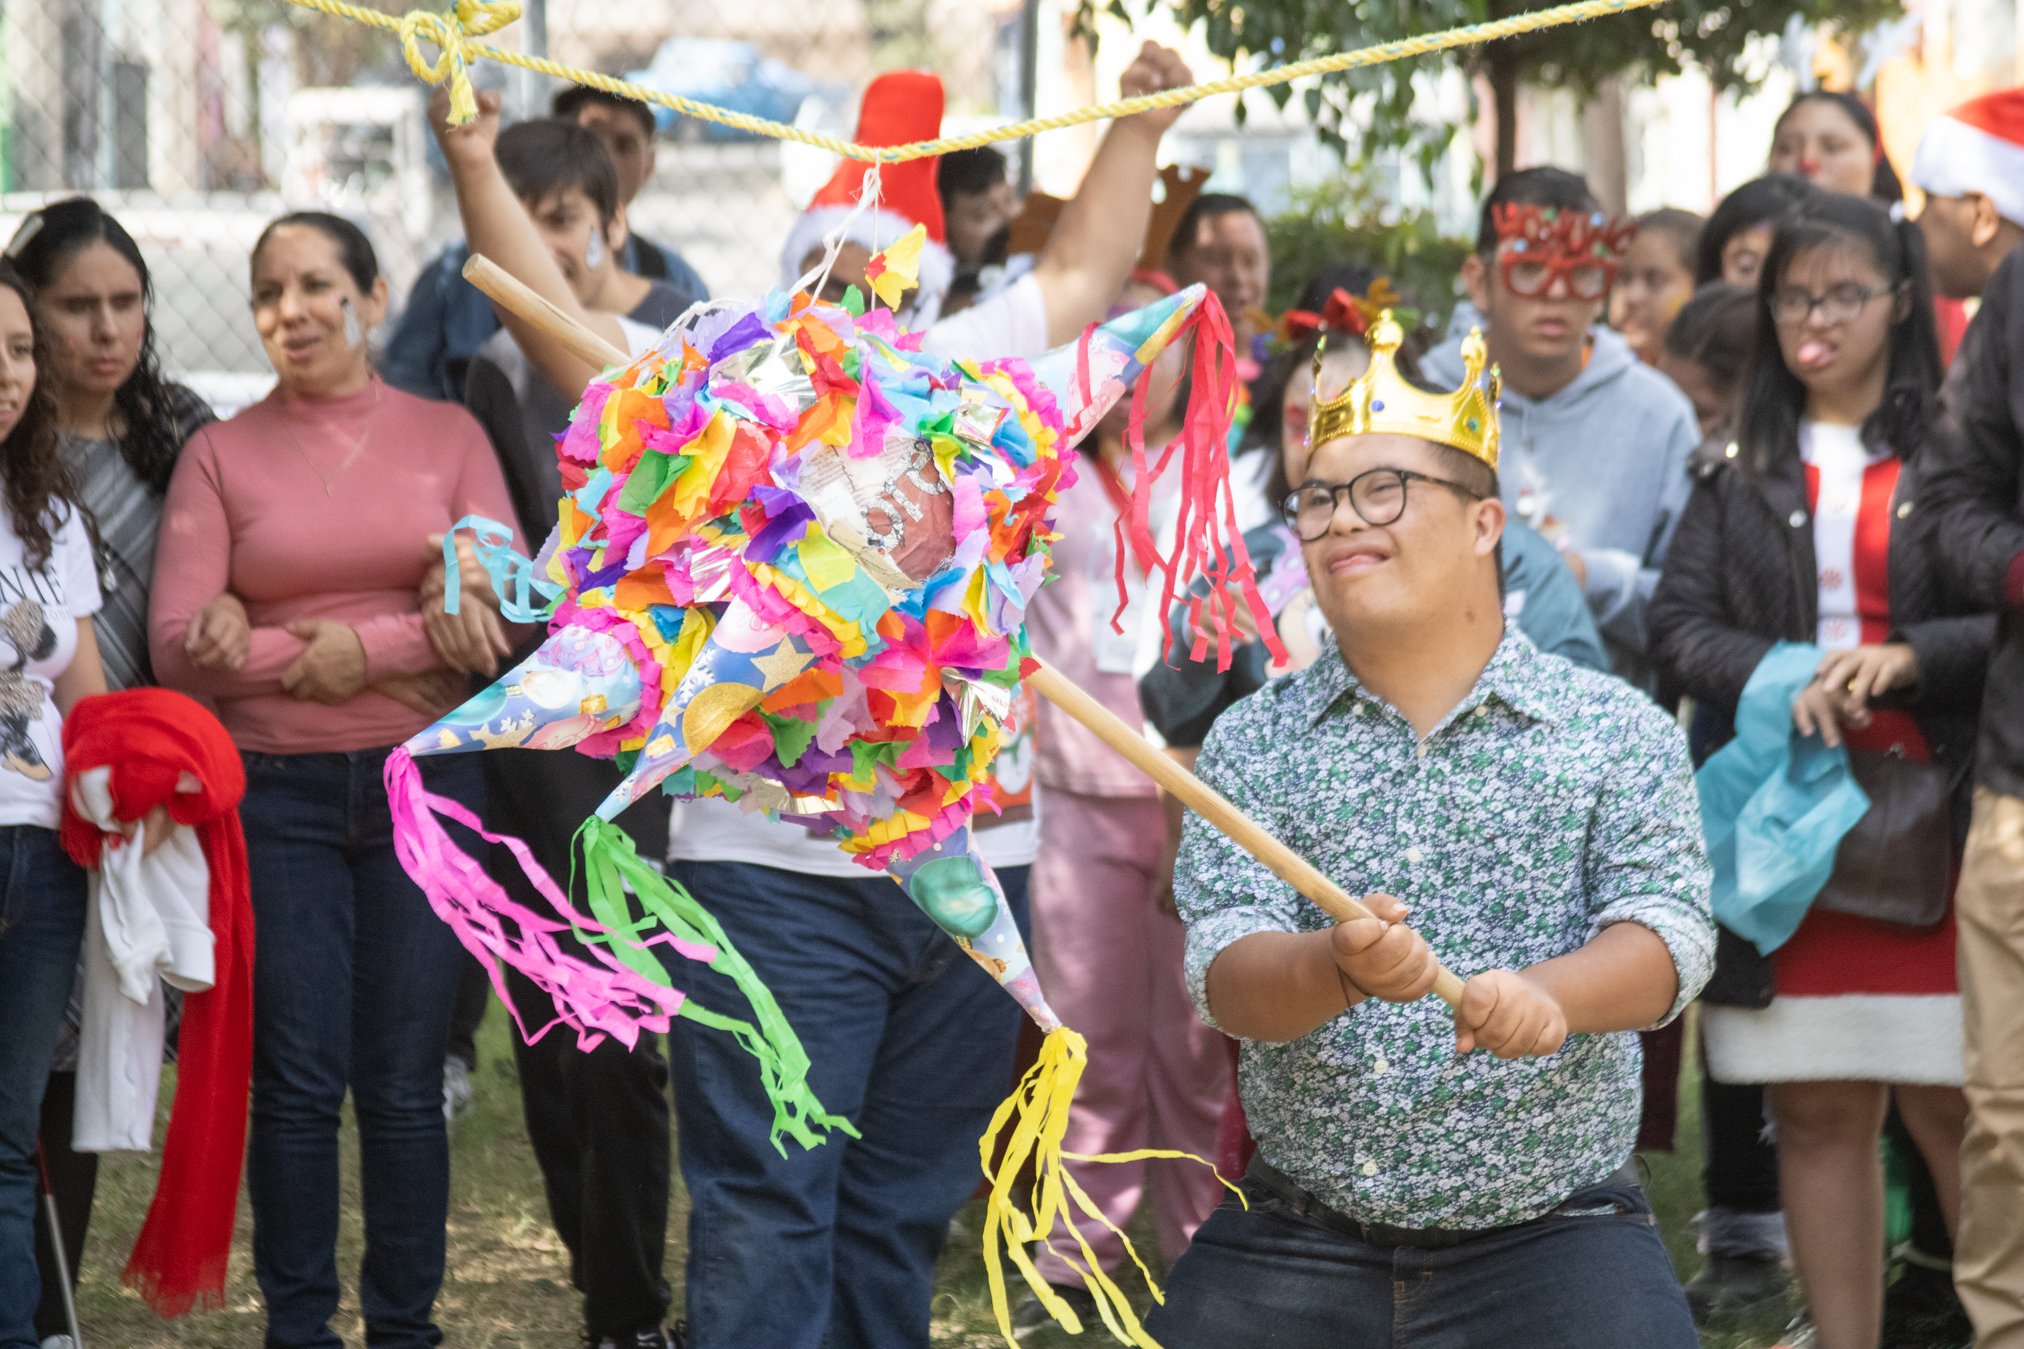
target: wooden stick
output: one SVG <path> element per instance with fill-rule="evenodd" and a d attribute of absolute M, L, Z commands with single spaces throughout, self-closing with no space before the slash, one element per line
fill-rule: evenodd
<path fill-rule="evenodd" d="M 1271 870 L 1339 922 L 1375 917 L 1365 907 L 1307 861 L 1236 809 L 1233 805 L 1045 662 L 1040 660 L 1038 669 L 1025 681 Z M 1444 967 L 1438 973 L 1433 991 L 1451 1006 L 1459 1006 L 1464 982 Z"/>
<path fill-rule="evenodd" d="M 497 303 L 511 310 L 519 317 L 542 331 L 591 365 L 600 368 L 629 365 L 631 358 L 496 265 L 484 255 L 473 253 L 462 269 L 463 276 Z"/>
<path fill-rule="evenodd" d="M 1336 920 L 1347 921 L 1375 916 L 1315 867 L 1255 823 L 1056 670 L 1043 662 L 1027 682 L 1231 839 Z M 464 276 L 490 297 L 597 367 L 625 365 L 629 358 L 482 256 L 474 253 L 464 266 Z M 1464 981 L 1442 967 L 1433 991 L 1452 1007 L 1460 1005 Z"/>

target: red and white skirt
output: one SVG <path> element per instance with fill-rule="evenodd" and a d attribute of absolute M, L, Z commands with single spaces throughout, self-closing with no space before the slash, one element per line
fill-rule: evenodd
<path fill-rule="evenodd" d="M 1767 1009 L 1704 1006 L 1701 1025 L 1711 1072 L 1717 1081 L 1740 1083 L 1853 1080 L 1961 1087 L 1963 1083 L 1962 1018 L 1955 963 L 1955 916 L 1951 901 L 1941 924 L 1920 930 L 1836 912 L 1810 911 L 1793 937 L 1773 955 L 1777 995 Z"/>

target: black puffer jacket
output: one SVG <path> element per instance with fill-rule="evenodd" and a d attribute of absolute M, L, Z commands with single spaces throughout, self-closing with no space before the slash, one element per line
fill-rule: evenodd
<path fill-rule="evenodd" d="M 1982 785 L 2005 795 L 2024 796 L 2024 606 L 2010 590 L 2012 568 L 2024 549 L 2024 243 L 2010 252 L 1983 291 L 1980 309 L 1964 337 L 1943 386 L 1925 465 L 1931 530 L 1947 577 L 1977 609 L 2001 614 L 1990 679 L 1990 714 L 1983 724 L 1975 772 Z"/>
<path fill-rule="evenodd" d="M 1698 484 L 1687 505 L 1650 609 L 1653 657 L 1672 686 L 1732 720 L 1745 686 L 1761 660 L 1778 641 L 1812 642 L 1818 623 L 1817 564 L 1803 466 L 1795 452 L 1761 474 L 1750 474 L 1711 441 L 1689 463 Z M 1878 705 L 1912 711 L 1938 762 L 1964 770 L 1972 755 L 1980 699 L 1994 628 L 1993 616 L 1971 614 L 1946 588 L 1918 508 L 1919 471 L 1915 461 L 1902 468 L 1893 500 L 1888 576 L 1894 640 L 1909 643 L 1918 655 L 1920 683 L 1880 699 Z"/>
<path fill-rule="evenodd" d="M 1669 689 L 1690 696 L 1718 720 L 1710 744 L 1729 740 L 1739 699 L 1755 668 L 1778 641 L 1815 641 L 1818 619 L 1817 560 L 1802 463 L 1795 452 L 1759 474 L 1748 473 L 1721 444 L 1709 443 L 1689 463 L 1697 484 L 1683 514 L 1649 611 L 1653 658 Z M 1892 501 L 1888 577 L 1894 641 L 1909 642 L 1918 657 L 1920 682 L 1879 698 L 1877 706 L 1911 711 L 1936 759 L 1954 782 L 1954 841 L 1957 852 L 1965 839 L 1978 712 L 1995 626 L 1993 616 L 1972 614 L 1944 583 L 1920 504 L 1917 460 L 1903 466 Z M 1703 997 L 1710 1002 L 1765 1006 L 1771 997 L 1770 965 L 1746 942 L 1723 928 L 1720 935 L 1717 976 Z"/>

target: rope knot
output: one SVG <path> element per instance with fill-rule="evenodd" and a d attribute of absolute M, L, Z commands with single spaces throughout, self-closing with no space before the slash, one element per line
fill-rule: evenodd
<path fill-rule="evenodd" d="M 396 29 L 405 59 L 417 77 L 433 85 L 447 80 L 450 94 L 449 124 L 466 125 L 476 116 L 476 102 L 468 74 L 472 48 L 467 39 L 494 33 L 520 17 L 518 0 L 457 0 L 451 12 L 442 14 L 420 10 L 412 11 L 401 18 Z M 439 54 L 433 63 L 425 60 L 419 48 L 424 41 L 436 46 Z"/>

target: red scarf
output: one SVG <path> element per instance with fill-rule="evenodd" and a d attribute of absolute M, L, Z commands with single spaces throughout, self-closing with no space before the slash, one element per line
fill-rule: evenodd
<path fill-rule="evenodd" d="M 157 1192 L 122 1279 L 164 1317 L 224 1307 L 226 1274 L 245 1144 L 252 1051 L 254 929 L 245 845 L 237 809 L 245 788 L 243 766 L 231 738 L 213 715 L 187 696 L 164 689 L 146 688 L 89 697 L 76 704 L 62 729 L 65 768 L 72 775 L 108 766 L 115 813 L 123 821 L 137 821 L 162 804 L 175 821 L 195 828 L 210 870 L 209 923 L 214 936 L 216 983 L 210 991 L 186 994 L 180 1032 L 176 1094 L 165 1140 Z M 66 793 L 61 830 L 64 847 L 80 865 L 96 869 L 105 835 L 75 813 Z M 202 785 L 198 792 L 176 791 L 184 772 Z"/>

